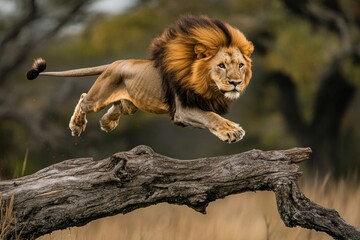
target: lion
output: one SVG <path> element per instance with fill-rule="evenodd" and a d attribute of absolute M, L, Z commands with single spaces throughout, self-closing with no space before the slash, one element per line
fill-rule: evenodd
<path fill-rule="evenodd" d="M 184 126 L 207 129 L 224 142 L 232 143 L 240 140 L 244 137 L 245 132 L 240 125 L 222 117 L 229 110 L 229 106 L 244 92 L 250 81 L 252 74 L 251 67 L 252 63 L 251 58 L 254 48 L 253 44 L 236 28 L 220 20 L 210 18 L 206 16 L 197 16 L 187 15 L 180 18 L 176 23 L 164 30 L 162 34 L 154 39 L 150 46 L 151 58 L 146 60 L 134 59 L 118 60 L 110 64 L 95 67 L 53 72 L 44 72 L 46 65 L 45 59 L 40 58 L 36 59 L 32 67 L 27 73 L 27 79 L 32 80 L 39 76 L 76 77 L 99 75 L 95 82 L 87 93 L 82 94 L 70 119 L 69 127 L 73 136 L 78 136 L 85 130 L 87 122 L 86 114 L 99 111 L 110 105 L 112 105 L 100 120 L 101 129 L 107 132 L 112 131 L 119 123 L 120 116 L 133 114 L 139 109 L 146 112 L 157 114 L 169 114 L 174 124 Z"/>

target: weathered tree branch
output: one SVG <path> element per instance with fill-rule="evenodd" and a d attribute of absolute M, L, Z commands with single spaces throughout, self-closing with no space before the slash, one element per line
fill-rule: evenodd
<path fill-rule="evenodd" d="M 17 179 L 0 182 L 0 190 L 2 198 L 2 206 L 10 202 L 13 195 L 13 216 L 15 220 L 9 223 L 6 239 L 11 239 L 20 234 L 20 239 L 32 239 L 58 229 L 62 229 L 72 226 L 81 226 L 95 219 L 121 213 L 125 214 L 136 209 L 164 202 L 189 206 L 199 212 L 205 213 L 206 208 L 210 202 L 229 195 L 248 191 L 265 190 L 275 191 L 279 212 L 285 224 L 290 227 L 299 226 L 325 232 L 337 239 L 360 239 L 360 231 L 345 222 L 336 211 L 324 208 L 312 202 L 302 194 L 297 184 L 297 180 L 301 174 L 297 163 L 306 160 L 311 152 L 310 148 L 299 148 L 277 151 L 267 151 L 255 150 L 228 156 L 222 156 L 188 160 L 177 160 L 156 153 L 147 146 L 139 146 L 127 152 L 121 152 L 103 160 L 95 161 L 90 158 L 71 159 L 48 167 L 31 175 Z"/>

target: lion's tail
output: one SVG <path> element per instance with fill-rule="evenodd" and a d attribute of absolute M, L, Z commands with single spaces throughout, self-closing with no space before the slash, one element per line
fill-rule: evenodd
<path fill-rule="evenodd" d="M 66 77 L 79 77 L 88 76 L 99 75 L 106 70 L 109 65 L 103 65 L 94 67 L 77 69 L 65 71 L 49 72 L 44 72 L 47 66 L 46 61 L 42 58 L 39 58 L 35 59 L 31 69 L 27 72 L 26 76 L 28 80 L 33 80 L 39 76 L 45 76 Z"/>

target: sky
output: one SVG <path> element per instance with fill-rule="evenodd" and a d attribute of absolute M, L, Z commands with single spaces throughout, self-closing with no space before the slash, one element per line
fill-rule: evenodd
<path fill-rule="evenodd" d="M 88 8 L 91 10 L 104 12 L 113 13 L 120 13 L 124 11 L 130 7 L 133 6 L 136 1 L 134 0 L 97 0 Z"/>
<path fill-rule="evenodd" d="M 87 7 L 88 11 L 100 12 L 104 12 L 110 14 L 121 14 L 129 8 L 133 6 L 138 0 L 92 0 L 92 3 Z M 18 6 L 15 1 L 5 0 L 0 0 L 0 17 L 6 17 L 6 15 L 10 15 L 17 11 Z M 78 32 L 83 28 L 83 24 L 75 24 L 70 25 L 63 29 L 59 34 L 72 34 Z M 41 1 L 39 0 L 39 4 Z M 1 40 L 1 35 L 0 38 Z"/>
<path fill-rule="evenodd" d="M 94 3 L 89 6 L 89 10 L 101 12 L 105 12 L 115 14 L 120 13 L 132 6 L 136 3 L 136 0 L 95 0 Z M 13 12 L 16 7 L 16 3 L 14 1 L 4 0 L 0 0 L 0 13 L 4 14 Z"/>

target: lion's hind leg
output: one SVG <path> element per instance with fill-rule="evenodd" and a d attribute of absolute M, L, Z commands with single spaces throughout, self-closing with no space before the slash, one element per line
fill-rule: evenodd
<path fill-rule="evenodd" d="M 119 122 L 121 115 L 129 115 L 134 113 L 137 111 L 137 107 L 131 102 L 127 100 L 121 100 L 119 101 L 114 103 L 112 107 L 108 110 L 106 114 L 104 114 L 100 121 L 100 125 L 102 130 L 106 132 L 109 132 L 116 128 Z"/>
<path fill-rule="evenodd" d="M 71 129 L 72 136 L 80 136 L 80 135 L 84 130 L 85 132 L 86 124 L 87 124 L 86 113 L 82 110 L 81 105 L 83 101 L 86 96 L 86 93 L 83 93 L 80 98 L 79 101 L 74 110 L 74 112 L 70 120 L 69 125 L 70 131 Z"/>
<path fill-rule="evenodd" d="M 103 115 L 103 116 L 100 120 L 100 126 L 102 131 L 108 132 L 112 131 L 118 125 L 121 115 L 121 113 L 120 108 L 118 103 L 114 103 L 111 108 L 107 111 L 107 113 Z"/>

